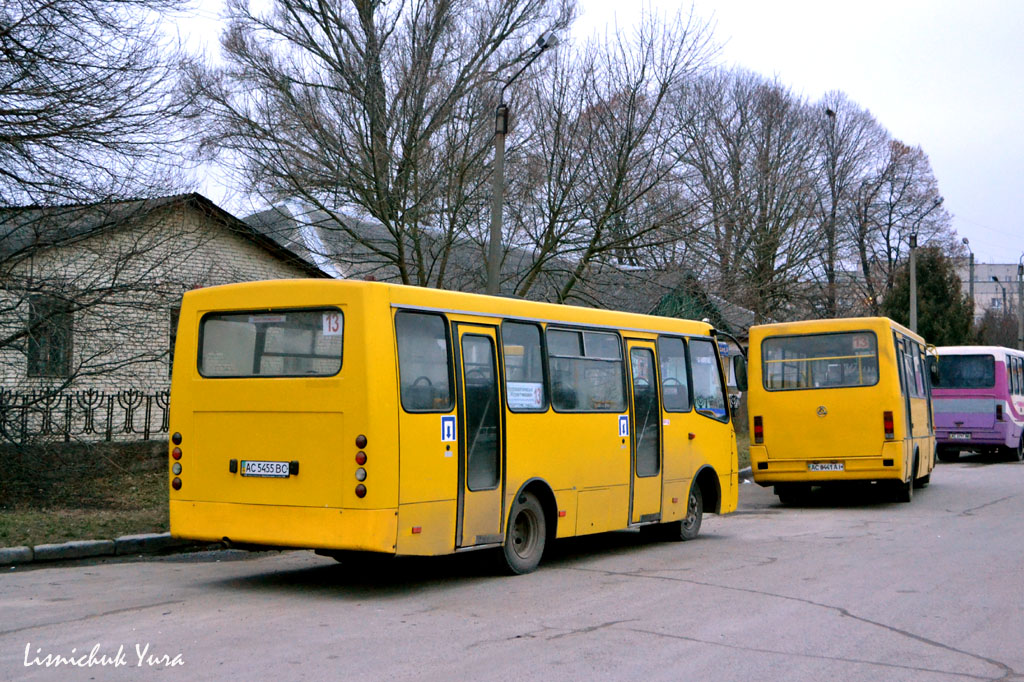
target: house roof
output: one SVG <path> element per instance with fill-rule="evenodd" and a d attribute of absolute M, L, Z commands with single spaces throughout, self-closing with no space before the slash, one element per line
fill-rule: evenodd
<path fill-rule="evenodd" d="M 329 273 L 324 272 L 304 254 L 299 253 L 244 222 L 197 192 L 169 196 L 89 204 L 0 208 L 0 259 L 6 260 L 49 246 L 70 244 L 106 231 L 123 227 L 159 211 L 182 206 L 186 206 L 204 213 L 233 233 L 256 244 L 281 259 L 302 269 L 311 277 L 330 277 Z"/>
<path fill-rule="evenodd" d="M 373 278 L 381 281 L 398 282 L 401 274 L 394 262 L 395 239 L 387 228 L 379 223 L 342 214 L 335 218 L 323 211 L 306 207 L 298 202 L 288 202 L 244 218 L 249 225 L 314 262 L 320 262 L 321 269 L 329 270 L 328 262 L 335 264 L 338 277 Z M 566 303 L 648 314 L 674 316 L 671 310 L 657 310 L 665 297 L 683 291 L 685 283 L 701 288 L 695 277 L 680 269 L 626 268 L 596 263 L 588 266 L 586 276 L 571 292 Z M 459 238 L 451 242 L 444 265 L 446 286 L 468 292 L 481 293 L 485 290 L 484 269 L 481 264 L 486 261 L 485 246 L 471 239 Z M 735 334 L 743 334 L 753 322 L 754 313 L 701 290 L 706 313 L 701 314 Z M 576 263 L 556 258 L 546 266 L 530 293 L 530 299 L 554 301 Z M 522 277 L 535 258 L 534 252 L 520 248 L 510 248 L 503 263 L 502 278 L 506 281 Z M 443 233 L 425 230 L 419 235 L 426 257 L 424 267 L 436 275 L 446 243 Z M 412 249 L 411 237 L 405 235 L 406 247 Z"/>

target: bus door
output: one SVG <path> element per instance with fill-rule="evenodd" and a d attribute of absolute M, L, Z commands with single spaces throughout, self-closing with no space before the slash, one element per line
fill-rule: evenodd
<path fill-rule="evenodd" d="M 630 523 L 636 523 L 660 520 L 662 505 L 662 482 L 661 409 L 659 400 L 657 368 L 654 342 L 628 340 L 627 345 L 630 361 L 631 395 L 630 417 L 631 421 L 632 445 Z"/>
<path fill-rule="evenodd" d="M 914 439 L 914 430 L 915 426 L 911 401 L 912 382 L 914 382 L 913 363 L 908 351 L 909 343 L 906 339 L 894 332 L 895 350 L 899 372 L 901 396 L 904 405 L 905 419 L 905 436 L 903 440 L 904 469 L 911 467 L 913 463 Z"/>
<path fill-rule="evenodd" d="M 502 539 L 503 426 L 496 356 L 496 331 L 494 327 L 456 324 L 456 354 L 459 438 L 459 486 L 457 503 L 456 548 L 483 544 L 500 543 Z"/>

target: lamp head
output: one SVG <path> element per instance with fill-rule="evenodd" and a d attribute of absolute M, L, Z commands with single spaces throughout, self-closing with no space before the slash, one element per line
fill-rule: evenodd
<path fill-rule="evenodd" d="M 552 31 L 548 31 L 541 34 L 541 35 L 536 42 L 537 47 L 542 51 L 557 45 L 559 41 L 557 35 Z"/>

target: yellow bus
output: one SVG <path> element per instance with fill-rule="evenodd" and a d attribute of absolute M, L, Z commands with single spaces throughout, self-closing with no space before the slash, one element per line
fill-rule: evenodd
<path fill-rule="evenodd" d="M 748 406 L 751 438 L 751 464 L 754 481 L 763 486 L 773 486 L 782 503 L 798 502 L 813 486 L 845 481 L 873 481 L 892 486 L 899 501 L 910 502 L 914 488 L 927 486 L 935 460 L 935 438 L 931 401 L 931 378 L 934 366 L 921 336 L 885 317 L 806 321 L 755 326 L 750 329 Z"/>
<path fill-rule="evenodd" d="M 533 571 L 552 539 L 649 525 L 681 540 L 697 536 L 704 511 L 728 513 L 737 506 L 737 451 L 715 331 L 706 323 L 372 282 L 291 280 L 226 285 L 187 292 L 181 306 L 172 381 L 169 475 L 171 532 L 175 537 L 227 542 L 235 546 L 311 548 L 339 559 L 378 555 L 439 555 L 488 547 L 501 548 L 505 566 L 512 574 Z"/>

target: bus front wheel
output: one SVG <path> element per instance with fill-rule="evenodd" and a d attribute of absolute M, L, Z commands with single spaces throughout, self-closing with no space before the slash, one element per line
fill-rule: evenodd
<path fill-rule="evenodd" d="M 546 523 L 542 505 L 532 493 L 523 492 L 517 498 L 512 507 L 507 535 L 503 550 L 506 570 L 512 574 L 523 574 L 531 572 L 538 566 L 545 548 L 546 540 Z"/>

